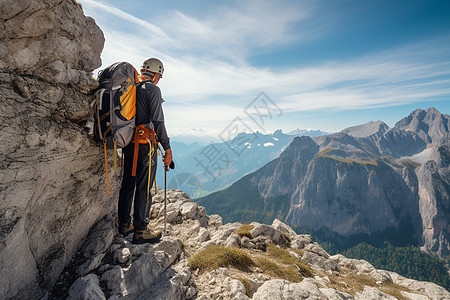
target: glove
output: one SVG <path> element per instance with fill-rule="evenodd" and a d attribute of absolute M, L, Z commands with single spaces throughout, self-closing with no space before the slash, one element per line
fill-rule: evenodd
<path fill-rule="evenodd" d="M 173 159 L 172 155 L 172 151 L 170 147 L 169 149 L 165 150 L 165 152 L 163 156 L 163 159 L 164 165 L 169 166 L 171 163 Z"/>

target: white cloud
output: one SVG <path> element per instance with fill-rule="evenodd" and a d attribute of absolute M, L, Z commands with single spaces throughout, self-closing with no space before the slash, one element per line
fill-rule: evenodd
<path fill-rule="evenodd" d="M 390 106 L 418 101 L 441 95 L 450 95 L 449 77 L 450 61 L 437 63 L 433 58 L 446 55 L 438 45 L 443 41 L 429 40 L 427 45 L 413 45 L 342 61 L 324 62 L 319 65 L 304 67 L 293 67 L 282 72 L 269 68 L 257 68 L 247 62 L 248 55 L 262 48 L 288 44 L 307 37 L 308 31 L 301 33 L 291 31 L 292 23 L 305 21 L 313 11 L 311 7 L 294 8 L 267 1 L 238 3 L 237 7 L 223 7 L 217 12 L 211 12 L 203 18 L 176 11 L 163 16 L 157 25 L 130 15 L 114 7 L 91 0 L 82 0 L 85 10 L 96 19 L 106 36 L 106 43 L 102 58 L 105 66 L 116 61 L 127 60 L 137 67 L 146 56 L 155 56 L 161 58 L 165 65 L 166 73 L 160 84 L 165 100 L 166 118 L 170 119 L 168 131 L 178 131 L 182 128 L 203 128 L 212 133 L 218 133 L 237 116 L 244 117 L 243 108 L 263 90 L 284 112 L 356 109 Z M 131 24 L 135 30 L 129 30 L 128 26 L 122 31 L 115 26 L 109 14 L 122 19 L 123 24 Z"/>
<path fill-rule="evenodd" d="M 300 39 L 304 38 L 301 32 L 292 30 L 292 25 L 308 18 L 311 8 L 304 4 L 300 6 L 283 5 L 278 2 L 268 1 L 240 1 L 230 5 L 217 6 L 213 11 L 208 11 L 197 17 L 187 15 L 177 10 L 170 15 L 160 19 L 160 23 L 165 24 L 164 28 L 173 39 L 178 41 L 183 48 L 193 52 L 200 52 L 203 57 L 217 57 L 241 64 L 245 64 L 247 55 L 263 47 L 268 48 L 279 47 Z M 170 22 L 161 22 L 169 18 Z"/>

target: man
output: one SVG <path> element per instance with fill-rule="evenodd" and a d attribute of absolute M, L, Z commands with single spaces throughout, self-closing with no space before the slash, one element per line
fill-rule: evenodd
<path fill-rule="evenodd" d="M 158 242 L 163 234 L 159 230 L 157 232 L 147 228 L 149 213 L 152 202 L 152 198 L 151 194 L 147 195 L 149 181 L 148 176 L 150 175 L 150 183 L 153 183 L 156 175 L 157 153 L 155 148 L 151 156 L 151 175 L 149 172 L 149 154 L 150 144 L 139 144 L 137 160 L 136 176 L 132 176 L 133 159 L 135 143 L 131 143 L 123 149 L 124 157 L 124 173 L 119 198 L 118 214 L 119 220 L 119 233 L 126 235 L 132 232 L 134 227 L 133 243 L 141 244 L 151 242 Z M 168 166 L 172 161 L 172 153 L 170 148 L 169 139 L 165 128 L 161 92 L 157 85 L 162 76 L 164 71 L 164 67 L 161 61 L 155 58 L 149 58 L 144 61 L 141 67 L 141 76 L 142 82 L 137 86 L 136 97 L 136 127 L 144 123 L 148 128 L 152 128 L 152 123 L 156 133 L 158 141 L 164 149 L 165 153 L 163 157 L 164 165 Z M 134 220 L 132 225 L 130 216 L 133 198 L 134 195 Z"/>

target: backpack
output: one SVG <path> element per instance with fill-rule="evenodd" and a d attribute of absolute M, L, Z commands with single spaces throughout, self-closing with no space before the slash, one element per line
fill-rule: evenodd
<path fill-rule="evenodd" d="M 107 67 L 103 70 L 99 72 L 98 77 L 99 86 L 95 93 L 91 106 L 93 108 L 94 120 L 94 129 L 93 127 L 94 138 L 97 142 L 103 144 L 107 176 L 108 194 L 109 196 L 109 181 L 106 149 L 114 149 L 114 173 L 116 176 L 117 164 L 117 147 L 122 148 L 126 146 L 132 141 L 135 131 L 136 99 L 136 88 L 139 82 L 139 75 L 136 69 L 130 64 L 126 62 L 118 62 Z"/>
<path fill-rule="evenodd" d="M 107 149 L 112 149 L 115 145 L 121 148 L 125 147 L 131 142 L 134 133 L 136 109 L 136 86 L 139 82 L 139 75 L 135 68 L 130 64 L 126 62 L 120 62 L 111 65 L 99 72 L 98 77 L 99 87 L 96 92 L 92 105 L 94 112 L 94 137 L 97 142 L 106 144 Z"/>

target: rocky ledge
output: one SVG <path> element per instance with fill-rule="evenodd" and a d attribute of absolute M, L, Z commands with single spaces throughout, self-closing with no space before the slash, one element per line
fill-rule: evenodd
<path fill-rule="evenodd" d="M 308 235 L 298 235 L 288 226 L 276 219 L 271 226 L 257 223 L 246 224 L 236 223 L 223 224 L 220 215 L 207 215 L 204 208 L 191 201 L 185 193 L 179 190 L 169 190 L 167 207 L 168 233 L 158 244 L 135 245 L 131 243 L 132 234 L 126 237 L 119 235 L 113 217 L 108 216 L 93 227 L 82 246 L 51 292 L 46 294 L 45 299 L 232 299 L 431 299 L 450 299 L 450 293 L 434 283 L 411 280 L 392 272 L 376 269 L 369 263 L 363 260 L 349 259 L 341 255 L 331 256 Z M 151 214 L 151 227 L 163 230 L 164 218 L 163 190 L 155 194 Z"/>

